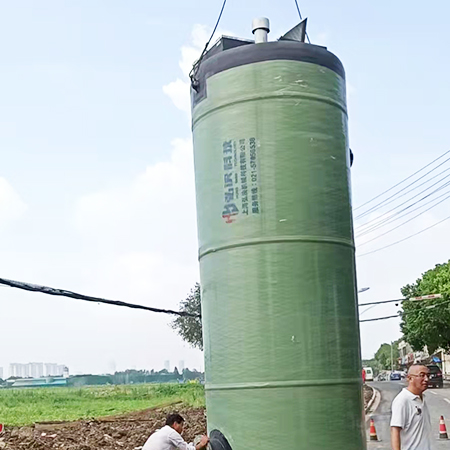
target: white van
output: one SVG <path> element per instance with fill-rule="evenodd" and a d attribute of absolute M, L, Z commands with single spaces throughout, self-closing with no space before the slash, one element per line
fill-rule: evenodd
<path fill-rule="evenodd" d="M 366 377 L 366 381 L 373 381 L 374 379 L 373 371 L 372 368 L 368 367 L 366 367 L 364 368 Z"/>

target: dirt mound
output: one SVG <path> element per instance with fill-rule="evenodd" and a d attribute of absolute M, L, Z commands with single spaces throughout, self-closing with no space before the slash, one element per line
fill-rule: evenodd
<path fill-rule="evenodd" d="M 364 405 L 366 409 L 368 405 L 373 395 L 373 389 L 369 386 L 365 384 L 364 387 Z"/>
<path fill-rule="evenodd" d="M 187 442 L 192 442 L 196 435 L 206 434 L 206 418 L 204 408 L 187 408 L 182 407 L 168 407 L 135 412 L 125 415 L 105 418 L 63 423 L 45 424 L 37 424 L 33 427 L 23 427 L 19 428 L 7 427 L 4 434 L 0 436 L 0 449 L 50 449 L 81 450 L 102 449 L 107 450 L 118 449 L 131 450 L 140 448 L 154 431 L 163 426 L 167 414 L 175 411 L 180 413 L 186 420 L 183 436 Z"/>

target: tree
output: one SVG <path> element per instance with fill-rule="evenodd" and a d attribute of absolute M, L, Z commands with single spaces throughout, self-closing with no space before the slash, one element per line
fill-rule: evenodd
<path fill-rule="evenodd" d="M 378 364 L 379 370 L 387 370 L 391 369 L 391 344 L 383 343 L 375 354 L 375 359 Z M 392 342 L 392 357 L 394 368 L 398 367 L 397 366 L 397 361 L 399 357 L 399 353 L 398 346 L 399 341 Z"/>
<path fill-rule="evenodd" d="M 415 351 L 422 351 L 426 345 L 431 356 L 439 347 L 450 352 L 450 307 L 449 303 L 450 295 L 450 261 L 443 264 L 438 264 L 432 269 L 424 273 L 421 278 L 417 279 L 415 283 L 404 286 L 401 290 L 404 297 L 408 298 L 432 294 L 442 294 L 443 298 L 439 299 L 411 302 L 406 301 L 402 303 L 403 312 L 401 312 L 402 316 L 401 329 L 404 335 L 405 340 L 410 344 Z"/>
<path fill-rule="evenodd" d="M 186 299 L 180 302 L 180 311 L 181 311 L 196 315 L 199 317 L 179 316 L 172 321 L 171 327 L 176 330 L 183 340 L 190 344 L 193 347 L 203 350 L 202 328 L 202 324 L 200 316 L 201 314 L 201 301 L 200 284 L 196 283 L 195 287 L 190 292 L 190 293 Z"/>

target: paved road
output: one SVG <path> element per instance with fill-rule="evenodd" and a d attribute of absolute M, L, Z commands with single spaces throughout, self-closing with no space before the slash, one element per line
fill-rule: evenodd
<path fill-rule="evenodd" d="M 372 416 L 374 420 L 378 437 L 380 442 L 369 441 L 367 446 L 368 450 L 379 449 L 390 449 L 390 430 L 389 423 L 391 412 L 391 403 L 394 398 L 406 384 L 403 382 L 380 382 L 368 383 L 381 392 L 381 401 L 377 409 Z M 432 425 L 432 429 L 436 439 L 433 443 L 435 450 L 450 450 L 450 440 L 439 440 L 439 419 L 442 414 L 446 420 L 447 430 L 450 434 L 450 385 L 446 385 L 443 389 L 428 389 L 424 395 L 428 404 L 430 412 Z M 369 436 L 369 422 L 367 422 L 367 436 Z"/>

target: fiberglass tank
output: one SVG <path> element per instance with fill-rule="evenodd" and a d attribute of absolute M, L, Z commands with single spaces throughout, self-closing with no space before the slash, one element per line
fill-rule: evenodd
<path fill-rule="evenodd" d="M 301 42 L 288 35 L 279 41 L 258 43 L 223 37 L 205 56 L 194 72 L 192 95 L 192 112 L 205 361 L 208 431 L 220 430 L 233 450 L 311 449 L 360 450 L 365 448 L 354 251 L 350 193 L 350 172 L 344 68 L 338 58 L 325 48 Z M 223 448 L 213 439 L 214 450 Z"/>

